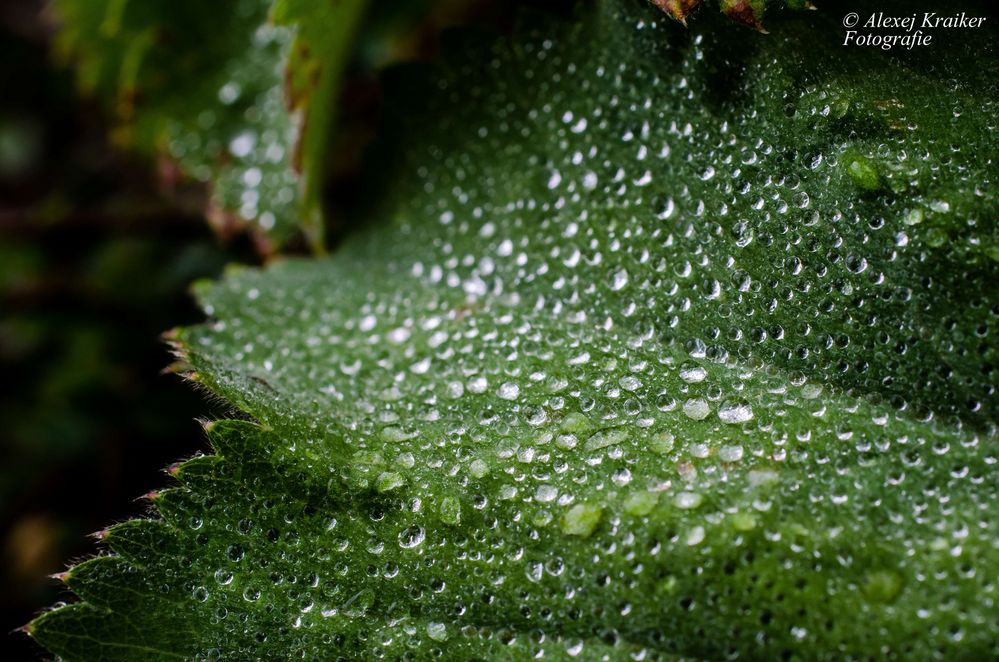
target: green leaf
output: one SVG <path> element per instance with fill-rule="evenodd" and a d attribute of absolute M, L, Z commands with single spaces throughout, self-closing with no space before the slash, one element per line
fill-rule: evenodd
<path fill-rule="evenodd" d="M 835 46 L 839 29 L 816 12 L 774 25 L 771 38 L 708 21 L 688 32 L 645 3 L 604 1 L 580 10 L 572 22 L 530 17 L 508 41 L 456 34 L 441 67 L 404 67 L 390 78 L 384 141 L 371 157 L 369 227 L 328 260 L 286 260 L 265 270 L 233 269 L 224 281 L 197 287 L 210 324 L 180 331 L 175 341 L 192 378 L 254 419 L 209 426 L 214 454 L 177 467 L 179 486 L 151 496 L 159 518 L 117 524 L 103 537 L 111 554 L 80 564 L 66 578 L 82 601 L 45 613 L 30 626 L 32 636 L 65 659 L 166 659 L 565 658 L 991 658 L 998 654 L 994 578 L 999 570 L 996 455 L 997 209 L 996 64 L 973 37 L 946 49 L 897 57 Z"/>
<path fill-rule="evenodd" d="M 351 38 L 365 1 L 305 2 L 298 0 L 222 0 L 211 2 L 188 0 L 56 0 L 62 24 L 57 43 L 64 59 L 76 64 L 82 89 L 107 101 L 119 125 L 118 142 L 151 154 L 164 154 L 178 161 L 185 171 L 196 178 L 213 183 L 214 216 L 236 216 L 256 224 L 279 247 L 299 227 L 315 250 L 323 250 L 321 189 L 326 171 L 324 156 L 335 119 L 340 76 L 349 54 Z"/>

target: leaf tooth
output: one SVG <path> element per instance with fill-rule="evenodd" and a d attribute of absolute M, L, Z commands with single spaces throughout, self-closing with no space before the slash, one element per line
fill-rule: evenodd
<path fill-rule="evenodd" d="M 157 499 L 161 496 L 163 490 L 159 490 L 153 489 L 137 498 L 137 500 L 146 500 L 155 503 Z"/>
<path fill-rule="evenodd" d="M 72 575 L 72 570 L 65 570 L 65 571 L 49 574 L 48 578 L 59 581 L 64 584 L 68 583 Z"/>
<path fill-rule="evenodd" d="M 185 379 L 195 374 L 195 369 L 193 365 L 184 359 L 179 359 L 169 364 L 160 371 L 160 374 L 165 375 L 177 375 Z"/>
<path fill-rule="evenodd" d="M 762 33 L 767 33 L 762 24 L 763 10 L 763 5 L 757 0 L 721 0 L 721 8 L 723 13 L 732 20 L 757 30 Z"/>
<path fill-rule="evenodd" d="M 678 21 L 686 25 L 686 17 L 704 1 L 702 0 L 651 0 L 655 5 Z"/>

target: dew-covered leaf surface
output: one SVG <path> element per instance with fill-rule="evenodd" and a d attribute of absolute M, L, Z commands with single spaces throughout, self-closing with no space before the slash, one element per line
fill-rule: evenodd
<path fill-rule="evenodd" d="M 118 143 L 175 160 L 190 176 L 211 183 L 216 217 L 237 217 L 254 223 L 279 247 L 299 226 L 314 247 L 322 244 L 320 190 L 326 170 L 323 155 L 335 114 L 339 78 L 349 50 L 350 38 L 365 1 L 310 2 L 290 0 L 54 0 L 61 27 L 56 44 L 63 59 L 76 67 L 81 88 L 105 101 L 118 125 Z"/>
<path fill-rule="evenodd" d="M 706 21 L 687 32 L 645 2 L 606 2 L 581 11 L 572 23 L 531 17 L 510 40 L 455 37 L 442 66 L 401 68 L 390 81 L 388 131 L 373 159 L 371 226 L 328 260 L 288 260 L 265 270 L 233 270 L 223 282 L 198 288 L 211 323 L 179 332 L 178 344 L 196 380 L 255 420 L 208 426 L 215 453 L 177 467 L 178 486 L 152 496 L 161 519 L 126 522 L 105 533 L 110 553 L 72 568 L 66 581 L 82 600 L 39 617 L 31 634 L 67 660 L 424 658 L 738 659 L 984 659 L 999 655 L 995 578 L 999 569 L 996 460 L 997 202 L 996 57 L 961 60 L 987 47 L 970 39 L 945 50 L 894 56 L 836 48 L 837 31 L 817 12 L 772 26 L 770 37 Z"/>

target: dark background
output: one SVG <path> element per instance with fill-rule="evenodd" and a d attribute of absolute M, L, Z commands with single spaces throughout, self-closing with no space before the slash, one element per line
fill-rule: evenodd
<path fill-rule="evenodd" d="M 37 2 L 0 3 L 0 537 L 0 586 L 0 648 L 5 659 L 41 659 L 45 655 L 23 634 L 6 634 L 26 623 L 41 607 L 68 596 L 48 574 L 62 570 L 70 560 L 95 552 L 89 534 L 115 521 L 145 512 L 137 496 L 166 481 L 160 471 L 172 461 L 205 448 L 195 417 L 212 415 L 211 406 L 174 376 L 160 374 L 170 359 L 159 335 L 171 326 L 198 321 L 200 315 L 185 290 L 192 279 L 217 275 L 226 260 L 255 261 L 247 242 L 236 239 L 224 245 L 211 234 L 201 215 L 204 192 L 173 183 L 149 164 L 135 162 L 108 148 L 102 115 L 92 102 L 77 100 L 71 73 L 52 66 L 48 56 L 49 28 Z"/>

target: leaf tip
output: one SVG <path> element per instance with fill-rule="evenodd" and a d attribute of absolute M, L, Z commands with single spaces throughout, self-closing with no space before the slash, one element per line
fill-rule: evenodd
<path fill-rule="evenodd" d="M 679 22 L 686 26 L 686 17 L 704 1 L 702 0 L 652 0 L 653 4 Z"/>
<path fill-rule="evenodd" d="M 162 493 L 162 490 L 157 490 L 153 489 L 138 498 L 138 500 L 144 500 L 149 501 L 155 503 L 160 497 Z M 180 463 L 176 464 L 179 470 Z"/>
<path fill-rule="evenodd" d="M 67 570 L 65 571 L 59 572 L 48 575 L 48 578 L 58 581 L 63 584 L 67 584 L 72 576 L 71 570 Z"/>
<path fill-rule="evenodd" d="M 736 22 L 756 30 L 761 33 L 768 34 L 762 24 L 763 9 L 757 1 L 753 0 L 721 0 L 721 6 L 722 12 L 730 19 Z"/>

